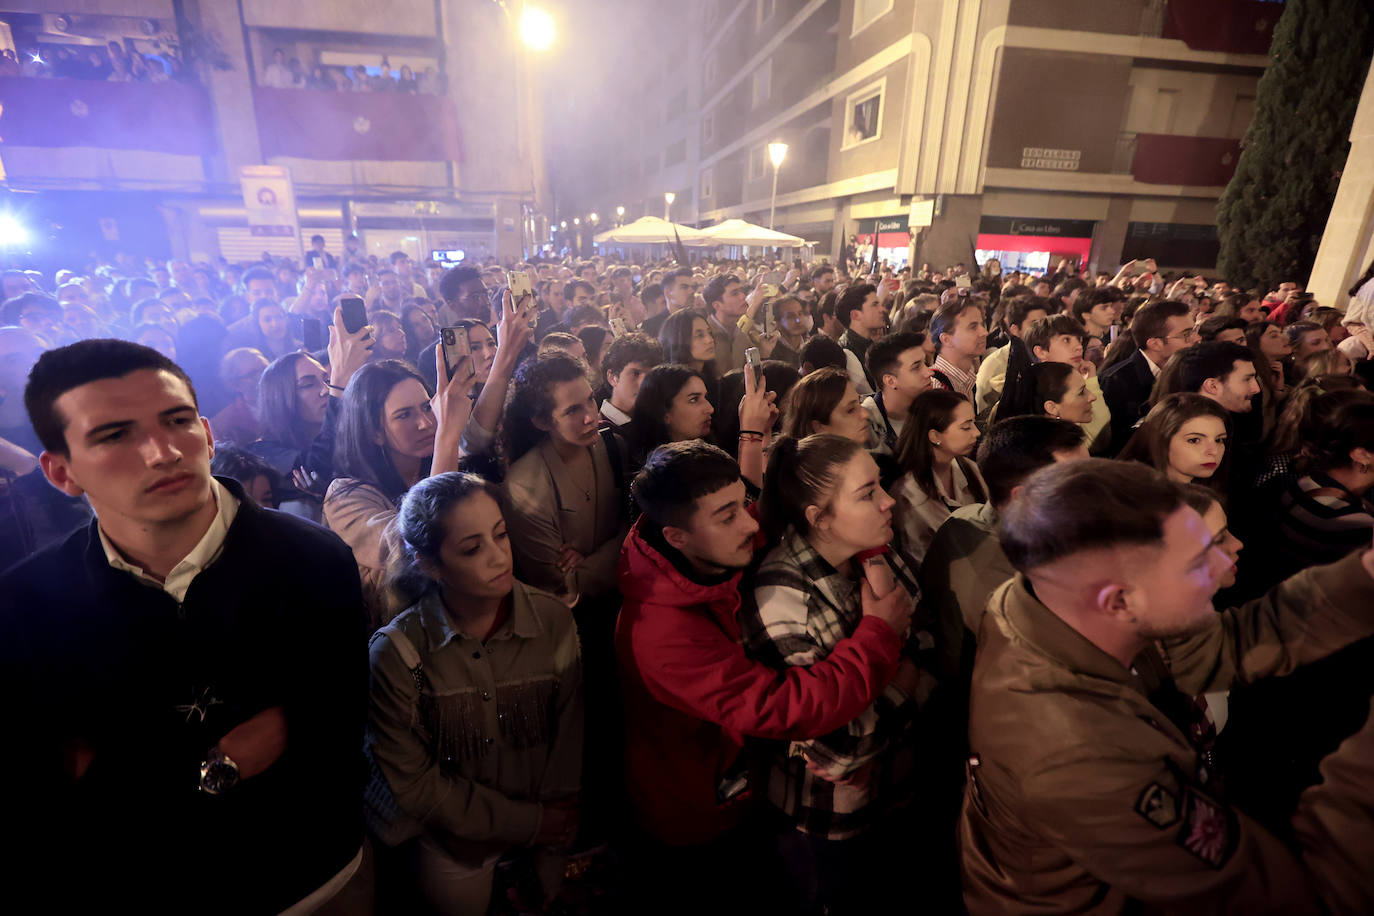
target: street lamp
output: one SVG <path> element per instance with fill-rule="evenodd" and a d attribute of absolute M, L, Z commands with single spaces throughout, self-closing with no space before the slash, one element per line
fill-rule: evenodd
<path fill-rule="evenodd" d="M 595 226 L 599 221 L 599 217 L 596 212 L 592 212 L 589 216 L 589 221 Z"/>
<path fill-rule="evenodd" d="M 788 151 L 788 145 L 781 142 L 776 142 L 768 144 L 768 154 L 773 165 L 774 171 L 770 209 L 769 230 L 773 229 L 776 204 L 777 185 L 779 171 Z"/>
<path fill-rule="evenodd" d="M 616 210 L 618 221 L 622 224 L 624 219 L 625 213 L 625 208 L 622 204 L 622 206 L 617 206 Z"/>
<path fill-rule="evenodd" d="M 665 221 L 670 221 L 670 209 L 676 198 L 676 196 L 674 192 L 669 191 L 664 193 L 665 207 Z"/>
<path fill-rule="evenodd" d="M 560 222 L 560 228 L 564 230 L 566 230 L 568 225 L 566 221 L 565 220 Z"/>
<path fill-rule="evenodd" d="M 580 218 L 574 218 L 573 222 L 574 226 L 579 226 L 580 224 Z"/>
<path fill-rule="evenodd" d="M 522 11 L 519 22 L 519 32 L 521 39 L 526 46 L 536 51 L 547 51 L 554 42 L 556 29 L 552 16 L 547 12 L 536 7 L 526 6 Z"/>

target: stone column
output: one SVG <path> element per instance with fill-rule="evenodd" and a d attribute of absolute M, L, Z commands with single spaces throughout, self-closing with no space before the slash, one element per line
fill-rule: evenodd
<path fill-rule="evenodd" d="M 1337 194 L 1326 226 L 1308 285 L 1309 289 L 1321 304 L 1344 308 L 1349 298 L 1347 291 L 1374 259 L 1374 68 L 1370 68 L 1350 134 L 1351 146 Z"/>

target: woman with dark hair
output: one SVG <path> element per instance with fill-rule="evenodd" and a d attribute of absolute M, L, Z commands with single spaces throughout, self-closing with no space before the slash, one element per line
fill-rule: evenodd
<path fill-rule="evenodd" d="M 954 821 L 952 807 L 933 818 L 930 808 L 923 813 L 924 828 L 914 831 L 903 813 L 920 788 L 938 805 L 948 794 L 930 776 L 948 770 L 940 765 L 918 771 L 914 764 L 917 723 L 938 722 L 941 717 L 917 718 L 917 709 L 928 712 L 936 685 L 932 627 L 913 619 L 896 676 L 876 702 L 848 724 L 825 736 L 774 748 L 763 796 L 787 824 L 777 835 L 779 851 L 803 899 L 800 912 L 820 912 L 843 903 L 845 912 L 880 912 L 905 878 L 883 863 L 901 860 L 922 869 L 922 877 L 941 881 L 952 896 L 958 891 L 954 861 L 942 862 L 938 878 L 923 870 L 935 864 L 916 849 L 928 838 L 947 837 Z M 785 436 L 773 446 L 760 503 L 761 520 L 774 546 L 763 560 L 754 580 L 753 598 L 739 616 L 744 639 L 753 656 L 776 669 L 813 665 L 863 625 L 865 609 L 884 601 L 916 602 L 920 595 L 913 572 L 891 547 L 895 502 L 880 486 L 878 465 L 862 446 L 846 437 L 824 434 L 797 440 Z M 928 733 L 919 742 L 926 762 L 959 756 L 957 736 Z"/>
<path fill-rule="evenodd" d="M 1097 398 L 1089 389 L 1087 380 L 1083 374 L 1067 363 L 1053 362 L 1040 362 L 1027 367 L 1023 372 L 1015 376 L 1009 374 L 1004 392 L 995 409 L 995 416 L 998 421 L 1024 415 L 1045 415 L 1084 425 L 1091 422 L 1093 415 L 1093 405 Z"/>
<path fill-rule="evenodd" d="M 589 380 L 598 388 L 604 379 L 604 373 L 602 369 L 602 362 L 605 350 L 614 338 L 607 329 L 597 326 L 590 326 L 579 331 L 577 335 L 584 345 L 585 359 L 590 373 Z"/>
<path fill-rule="evenodd" d="M 904 472 L 893 488 L 900 545 L 910 562 L 921 563 L 937 529 L 956 508 L 988 501 L 988 488 L 971 456 L 981 435 L 975 423 L 972 403 L 959 393 L 933 388 L 921 394 L 914 401 L 897 445 L 896 460 Z"/>
<path fill-rule="evenodd" d="M 424 373 L 423 357 L 433 348 L 439 336 L 438 330 L 424 307 L 413 301 L 402 309 L 401 318 L 407 341 L 405 359 Z"/>
<path fill-rule="evenodd" d="M 221 299 L 218 308 L 218 314 L 227 328 L 246 317 L 251 312 L 246 297 L 236 294 L 231 294 Z"/>
<path fill-rule="evenodd" d="M 432 473 L 457 470 L 461 455 L 460 436 L 473 407 L 467 393 L 472 383 L 471 358 L 461 360 L 451 380 L 440 366 L 441 391 L 432 395 L 420 374 L 403 361 L 389 360 L 366 364 L 354 374 L 343 394 L 335 445 L 333 471 L 338 476 L 329 483 L 323 506 L 324 522 L 351 547 L 358 564 L 373 630 L 386 620 L 395 609 L 385 594 L 382 582 L 390 551 L 383 535 L 396 514 L 397 504 L 409 488 Z"/>
<path fill-rule="evenodd" d="M 1134 460 L 1149 465 L 1176 482 L 1185 483 L 1197 482 L 1224 494 L 1231 450 L 1228 446 L 1231 433 L 1229 413 L 1217 402 L 1200 394 L 1177 392 L 1165 396 L 1148 412 L 1118 457 L 1122 460 Z"/>
<path fill-rule="evenodd" d="M 798 439 L 815 434 L 831 434 L 843 436 L 866 448 L 872 439 L 868 413 L 864 408 L 858 392 L 847 373 L 839 369 L 825 368 L 802 377 L 792 388 L 788 396 L 782 424 L 783 435 Z"/>
<path fill-rule="evenodd" d="M 334 452 L 342 398 L 351 377 L 368 361 L 371 331 L 368 326 L 351 335 L 343 327 L 341 312 L 337 309 L 328 345 L 329 369 L 302 351 L 288 354 L 270 363 L 261 375 L 255 412 L 260 437 L 246 446 L 247 450 L 267 461 L 279 476 L 286 491 L 281 494 L 281 510 L 320 522 L 322 490 L 333 478 Z"/>
<path fill-rule="evenodd" d="M 658 336 L 664 351 L 664 363 L 686 366 L 700 375 L 707 386 L 707 395 L 714 403 L 715 391 L 718 380 L 715 376 L 714 362 L 716 355 L 716 345 L 708 321 L 689 308 L 669 315 Z"/>
<path fill-rule="evenodd" d="M 393 312 L 383 309 L 374 309 L 371 313 L 369 320 L 374 329 L 375 343 L 372 352 L 372 362 L 388 359 L 405 360 L 408 349 L 408 338 L 400 317 Z"/>
<path fill-rule="evenodd" d="M 505 482 L 510 504 L 508 517 L 523 579 L 538 587 L 564 595 L 571 607 L 580 597 L 599 598 L 613 592 L 620 546 L 628 529 L 626 511 L 628 504 L 623 445 L 613 433 L 599 433 L 599 413 L 587 376 L 586 364 L 560 352 L 527 362 L 517 369 L 502 424 L 505 456 L 510 465 Z"/>
<path fill-rule="evenodd" d="M 571 614 L 558 600 L 513 578 L 511 542 L 496 487 L 472 474 L 442 473 L 416 483 L 406 495 L 394 522 L 398 550 L 390 557 L 388 585 L 406 609 L 377 633 L 370 644 L 371 692 L 366 751 L 374 766 L 365 809 L 374 835 L 412 865 L 420 893 L 435 914 L 486 914 L 496 861 L 514 848 L 529 847 L 535 851 L 536 870 L 548 896 L 558 891 L 563 867 L 562 853 L 576 836 L 583 736 L 583 709 L 578 639 Z M 404 841 L 403 823 L 419 836 Z"/>
<path fill-rule="evenodd" d="M 655 367 L 645 374 L 634 407 L 631 422 L 624 428 L 629 438 L 635 466 L 640 466 L 653 449 L 666 443 L 710 436 L 715 409 L 708 397 L 707 386 L 701 373 L 684 365 L 669 363 Z"/>
<path fill-rule="evenodd" d="M 252 347 L 258 349 L 270 360 L 275 360 L 297 349 L 300 343 L 293 338 L 286 312 L 280 305 L 269 299 L 259 299 L 253 303 L 247 320 L 238 322 L 237 327 L 230 330 L 230 340 L 232 347 Z"/>

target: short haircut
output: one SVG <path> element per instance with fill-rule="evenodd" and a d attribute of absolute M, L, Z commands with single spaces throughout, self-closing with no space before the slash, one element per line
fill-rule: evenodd
<path fill-rule="evenodd" d="M 714 277 L 707 283 L 703 292 L 703 297 L 708 308 L 712 308 L 715 303 L 723 300 L 727 287 L 732 283 L 740 283 L 739 278 L 731 273 Z"/>
<path fill-rule="evenodd" d="M 570 309 L 564 316 L 566 327 L 573 328 L 580 324 L 585 325 L 595 325 L 605 327 L 607 323 L 607 319 L 601 308 L 595 305 L 583 305 Z"/>
<path fill-rule="evenodd" d="M 1068 277 L 1060 282 L 1054 289 L 1052 295 L 1056 298 L 1065 298 L 1071 295 L 1076 290 L 1084 290 L 1087 286 L 1087 282 L 1078 277 Z"/>
<path fill-rule="evenodd" d="M 595 296 L 597 292 L 596 288 L 589 282 L 581 279 L 575 279 L 565 284 L 563 291 L 565 300 L 570 303 L 575 299 L 578 288 L 585 288 L 591 295 Z"/>
<path fill-rule="evenodd" d="M 994 506 L 1002 506 L 1010 499 L 1013 491 L 1033 472 L 1056 461 L 1055 453 L 1076 449 L 1084 443 L 1084 430 L 1079 424 L 1058 418 L 1026 415 L 1014 417 L 999 421 L 990 427 L 978 447 L 977 463 L 989 488 L 991 501 Z"/>
<path fill-rule="evenodd" d="M 641 300 L 646 307 L 653 303 L 664 300 L 665 296 L 664 288 L 661 284 L 652 283 L 647 285 L 641 290 L 640 295 Z"/>
<path fill-rule="evenodd" d="M 66 456 L 70 454 L 65 437 L 65 429 L 69 421 L 56 410 L 55 403 L 64 393 L 83 385 L 106 379 L 122 378 L 136 371 L 147 369 L 170 372 L 186 385 L 193 403 L 197 403 L 194 386 L 186 372 L 178 365 L 154 349 L 132 342 L 110 339 L 88 339 L 42 353 L 32 370 L 23 395 L 30 422 L 45 451 Z"/>
<path fill-rule="evenodd" d="M 275 288 L 276 280 L 272 270 L 265 266 L 258 265 L 245 270 L 241 277 L 240 281 L 246 289 L 253 280 L 267 280 L 273 283 Z"/>
<path fill-rule="evenodd" d="M 1131 322 L 1131 336 L 1137 348 L 1145 351 L 1149 339 L 1165 337 L 1169 320 L 1176 317 L 1185 317 L 1191 313 L 1190 307 L 1185 303 L 1174 300 L 1165 300 L 1142 305 L 1136 310 Z"/>
<path fill-rule="evenodd" d="M 930 323 L 930 332 L 937 354 L 943 349 L 942 336 L 953 332 L 955 324 L 963 313 L 970 309 L 977 309 L 982 315 L 982 306 L 978 300 L 961 297 L 941 306 L 935 313 Z"/>
<path fill-rule="evenodd" d="M 409 259 L 409 255 L 402 251 L 394 251 L 390 254 L 388 259 L 390 263 L 394 264 L 400 261 Z"/>
<path fill-rule="evenodd" d="M 464 266 L 460 266 L 449 269 L 441 276 L 438 286 L 438 292 L 441 298 L 447 303 L 452 303 L 457 301 L 461 295 L 463 286 L 472 281 L 481 281 L 481 276 L 475 268 Z"/>
<path fill-rule="evenodd" d="M 1071 314 L 1081 322 L 1085 322 L 1085 318 L 1097 305 L 1115 302 L 1123 298 L 1118 291 L 1110 287 L 1097 287 L 1084 290 L 1071 306 Z"/>
<path fill-rule="evenodd" d="M 821 264 L 814 268 L 810 275 L 810 282 L 814 284 L 819 279 L 827 274 L 835 274 L 835 268 L 829 264 Z"/>
<path fill-rule="evenodd" d="M 1088 334 L 1083 325 L 1069 315 L 1061 313 L 1031 322 L 1028 328 L 1023 328 L 1021 337 L 1029 352 L 1034 356 L 1034 349 L 1038 347 L 1048 350 L 1050 341 L 1055 337 L 1063 335 L 1075 336 L 1086 348 Z"/>
<path fill-rule="evenodd" d="M 837 368 L 843 370 L 847 368 L 846 351 L 834 340 L 824 334 L 817 334 L 804 343 L 798 355 L 799 365 L 810 365 L 814 371 L 826 368 Z"/>
<path fill-rule="evenodd" d="M 881 391 L 882 389 L 882 376 L 887 373 L 899 371 L 901 354 L 912 349 L 923 349 L 925 335 L 918 332 L 899 332 L 885 335 L 872 343 L 866 354 L 866 369 Z"/>
<path fill-rule="evenodd" d="M 1227 315 L 1214 315 L 1203 321 L 1198 330 L 1199 336 L 1202 342 L 1215 341 L 1219 334 L 1228 330 L 1239 330 L 1244 331 L 1248 329 L 1249 325 L 1244 319 Z"/>
<path fill-rule="evenodd" d="M 364 265 L 356 262 L 351 262 L 343 269 L 343 275 L 347 276 L 355 274 L 361 274 L 366 275 L 367 269 Z"/>
<path fill-rule="evenodd" d="M 672 289 L 678 279 L 684 279 L 690 282 L 693 278 L 692 271 L 688 268 L 683 267 L 665 272 L 661 279 L 661 286 L 666 296 L 668 290 Z"/>
<path fill-rule="evenodd" d="M 663 347 L 658 341 L 641 332 L 632 332 L 615 339 L 605 353 L 602 360 L 602 368 L 605 373 L 618 375 L 631 363 L 640 363 L 646 371 L 661 363 L 663 358 Z"/>
<path fill-rule="evenodd" d="M 1237 360 L 1251 366 L 1253 362 L 1252 351 L 1246 346 L 1233 342 L 1213 340 L 1199 343 L 1174 355 L 1179 361 L 1178 369 L 1180 390 L 1197 393 L 1207 379 L 1216 378 L 1224 380 L 1234 371 Z"/>
<path fill-rule="evenodd" d="M 8 325 L 17 326 L 25 309 L 35 306 L 42 308 L 60 321 L 62 317 L 62 308 L 56 298 L 42 292 L 30 290 L 4 301 L 0 308 L 0 325 Z M 163 304 L 158 299 L 143 300 L 159 305 Z"/>
<path fill-rule="evenodd" d="M 847 329 L 850 327 L 853 311 L 862 309 L 869 294 L 876 293 L 877 289 L 873 284 L 860 283 L 849 286 L 838 299 L 835 309 L 835 316 L 841 325 Z"/>
<path fill-rule="evenodd" d="M 1031 474 L 1022 484 L 1022 492 L 1003 509 L 1000 532 L 1002 548 L 1014 568 L 1024 573 L 1081 552 L 1123 546 L 1144 546 L 1160 544 L 1165 520 L 1184 504 L 1181 486 L 1143 464 L 1104 459 L 1089 459 L 1075 462 L 1054 463 Z"/>
<path fill-rule="evenodd" d="M 211 471 L 213 475 L 231 478 L 239 483 L 246 489 L 253 480 L 260 476 L 266 477 L 271 488 L 275 491 L 280 485 L 280 477 L 277 471 L 264 459 L 235 443 L 224 441 L 217 441 L 214 445 L 214 452 L 211 462 Z"/>
<path fill-rule="evenodd" d="M 313 245 L 313 243 L 318 242 L 322 243 L 325 241 L 323 235 L 315 234 L 310 237 L 310 241 Z"/>
<path fill-rule="evenodd" d="M 739 465 L 724 450 L 697 439 L 660 445 L 650 454 L 631 484 L 632 496 L 649 523 L 655 529 L 669 527 L 686 528 L 694 514 L 697 500 L 730 486 L 741 479 Z"/>
<path fill-rule="evenodd" d="M 1055 312 L 1054 304 L 1046 298 L 1028 294 L 1015 297 L 1007 303 L 1005 315 L 1005 323 L 1007 327 L 1016 326 L 1021 328 L 1023 333 L 1027 316 L 1030 312 L 1038 310 L 1044 311 L 1047 316 Z"/>

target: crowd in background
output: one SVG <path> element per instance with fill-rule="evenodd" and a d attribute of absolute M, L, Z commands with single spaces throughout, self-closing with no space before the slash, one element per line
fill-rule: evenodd
<path fill-rule="evenodd" d="M 28 49 L 0 49 L 0 76 L 74 79 L 119 82 L 162 82 L 187 79 L 179 54 L 168 49 L 155 54 L 144 54 L 128 43 L 112 40 L 103 46 L 38 46 Z"/>
<path fill-rule="evenodd" d="M 566 911 L 891 912 L 891 900 L 922 901 L 934 912 L 1017 910 L 1074 896 L 1010 849 L 1026 823 L 995 802 L 997 774 L 978 792 L 978 735 L 996 731 L 974 660 L 988 639 L 1007 652 L 1009 578 L 1053 565 L 1033 558 L 1069 528 L 1037 529 L 1053 512 L 1119 512 L 1096 529 L 1109 542 L 1152 500 L 1184 500 L 1215 551 L 1203 598 L 1221 609 L 1263 599 L 1271 621 L 1294 601 L 1262 597 L 1290 575 L 1320 593 L 1327 580 L 1307 571 L 1356 556 L 1374 529 L 1374 266 L 1355 286 L 1345 312 L 1320 304 L 1294 280 L 1254 291 L 1136 261 L 1092 276 L 1067 261 L 1045 275 L 1002 272 L 998 262 L 896 268 L 864 259 L 631 262 L 605 257 L 443 269 L 405 255 L 330 254 L 318 236 L 304 259 L 241 264 L 114 258 L 45 274 L 5 270 L 0 321 L 0 563 L 14 584 L 72 550 L 138 574 L 138 563 L 84 529 L 119 503 L 80 478 L 72 417 L 54 426 L 67 378 L 130 378 L 147 369 L 181 378 L 207 428 L 166 448 L 213 450 L 214 515 L 235 504 L 258 545 L 241 613 L 292 585 L 273 552 L 301 561 L 312 613 L 343 612 L 316 597 L 355 603 L 366 624 L 271 635 L 312 658 L 302 683 L 336 677 L 366 731 L 367 772 L 355 784 L 367 830 L 320 813 L 351 789 L 349 743 L 320 738 L 312 768 L 234 773 L 267 804 L 300 780 L 319 792 L 279 817 L 320 818 L 330 830 L 272 837 L 274 880 L 224 891 L 240 912 L 279 912 L 304 899 L 342 911 L 363 867 L 375 870 L 377 911 L 467 913 L 539 904 Z M 1366 723 L 1371 685 L 1368 638 L 1301 676 L 1250 684 L 1234 660 L 1235 690 L 1182 676 L 1189 659 L 1174 659 L 1176 703 L 1149 694 L 1197 756 L 1209 796 L 1131 783 L 1125 813 L 1199 861 L 1205 880 L 1161 857 L 1084 867 L 1114 892 L 1157 902 L 1236 890 L 1270 833 L 1295 846 L 1293 822 L 1322 759 Z M 264 84 L 349 89 L 336 67 L 308 77 L 276 55 Z M 68 776 L 116 780 L 84 743 L 62 739 Z M 321 656 L 369 646 L 371 677 L 330 669 Z M 159 612 L 189 621 L 214 598 L 193 587 Z M 284 702 L 287 725 L 258 723 L 286 743 L 317 740 Z M 115 818 L 135 815 L 101 795 L 103 780 L 82 803 Z M 238 735 L 235 754 L 251 760 L 267 740 Z M 1173 826 L 1208 827 L 1221 836 L 1203 843 Z M 192 554 L 201 577 L 228 563 Z M 223 821 L 233 836 L 257 836 L 253 823 Z M 147 806 L 178 807 L 165 785 Z M 1047 606 L 1057 584 L 1031 577 Z M 61 601 L 34 585 L 26 602 Z M 170 594 L 180 565 L 154 583 Z"/>

